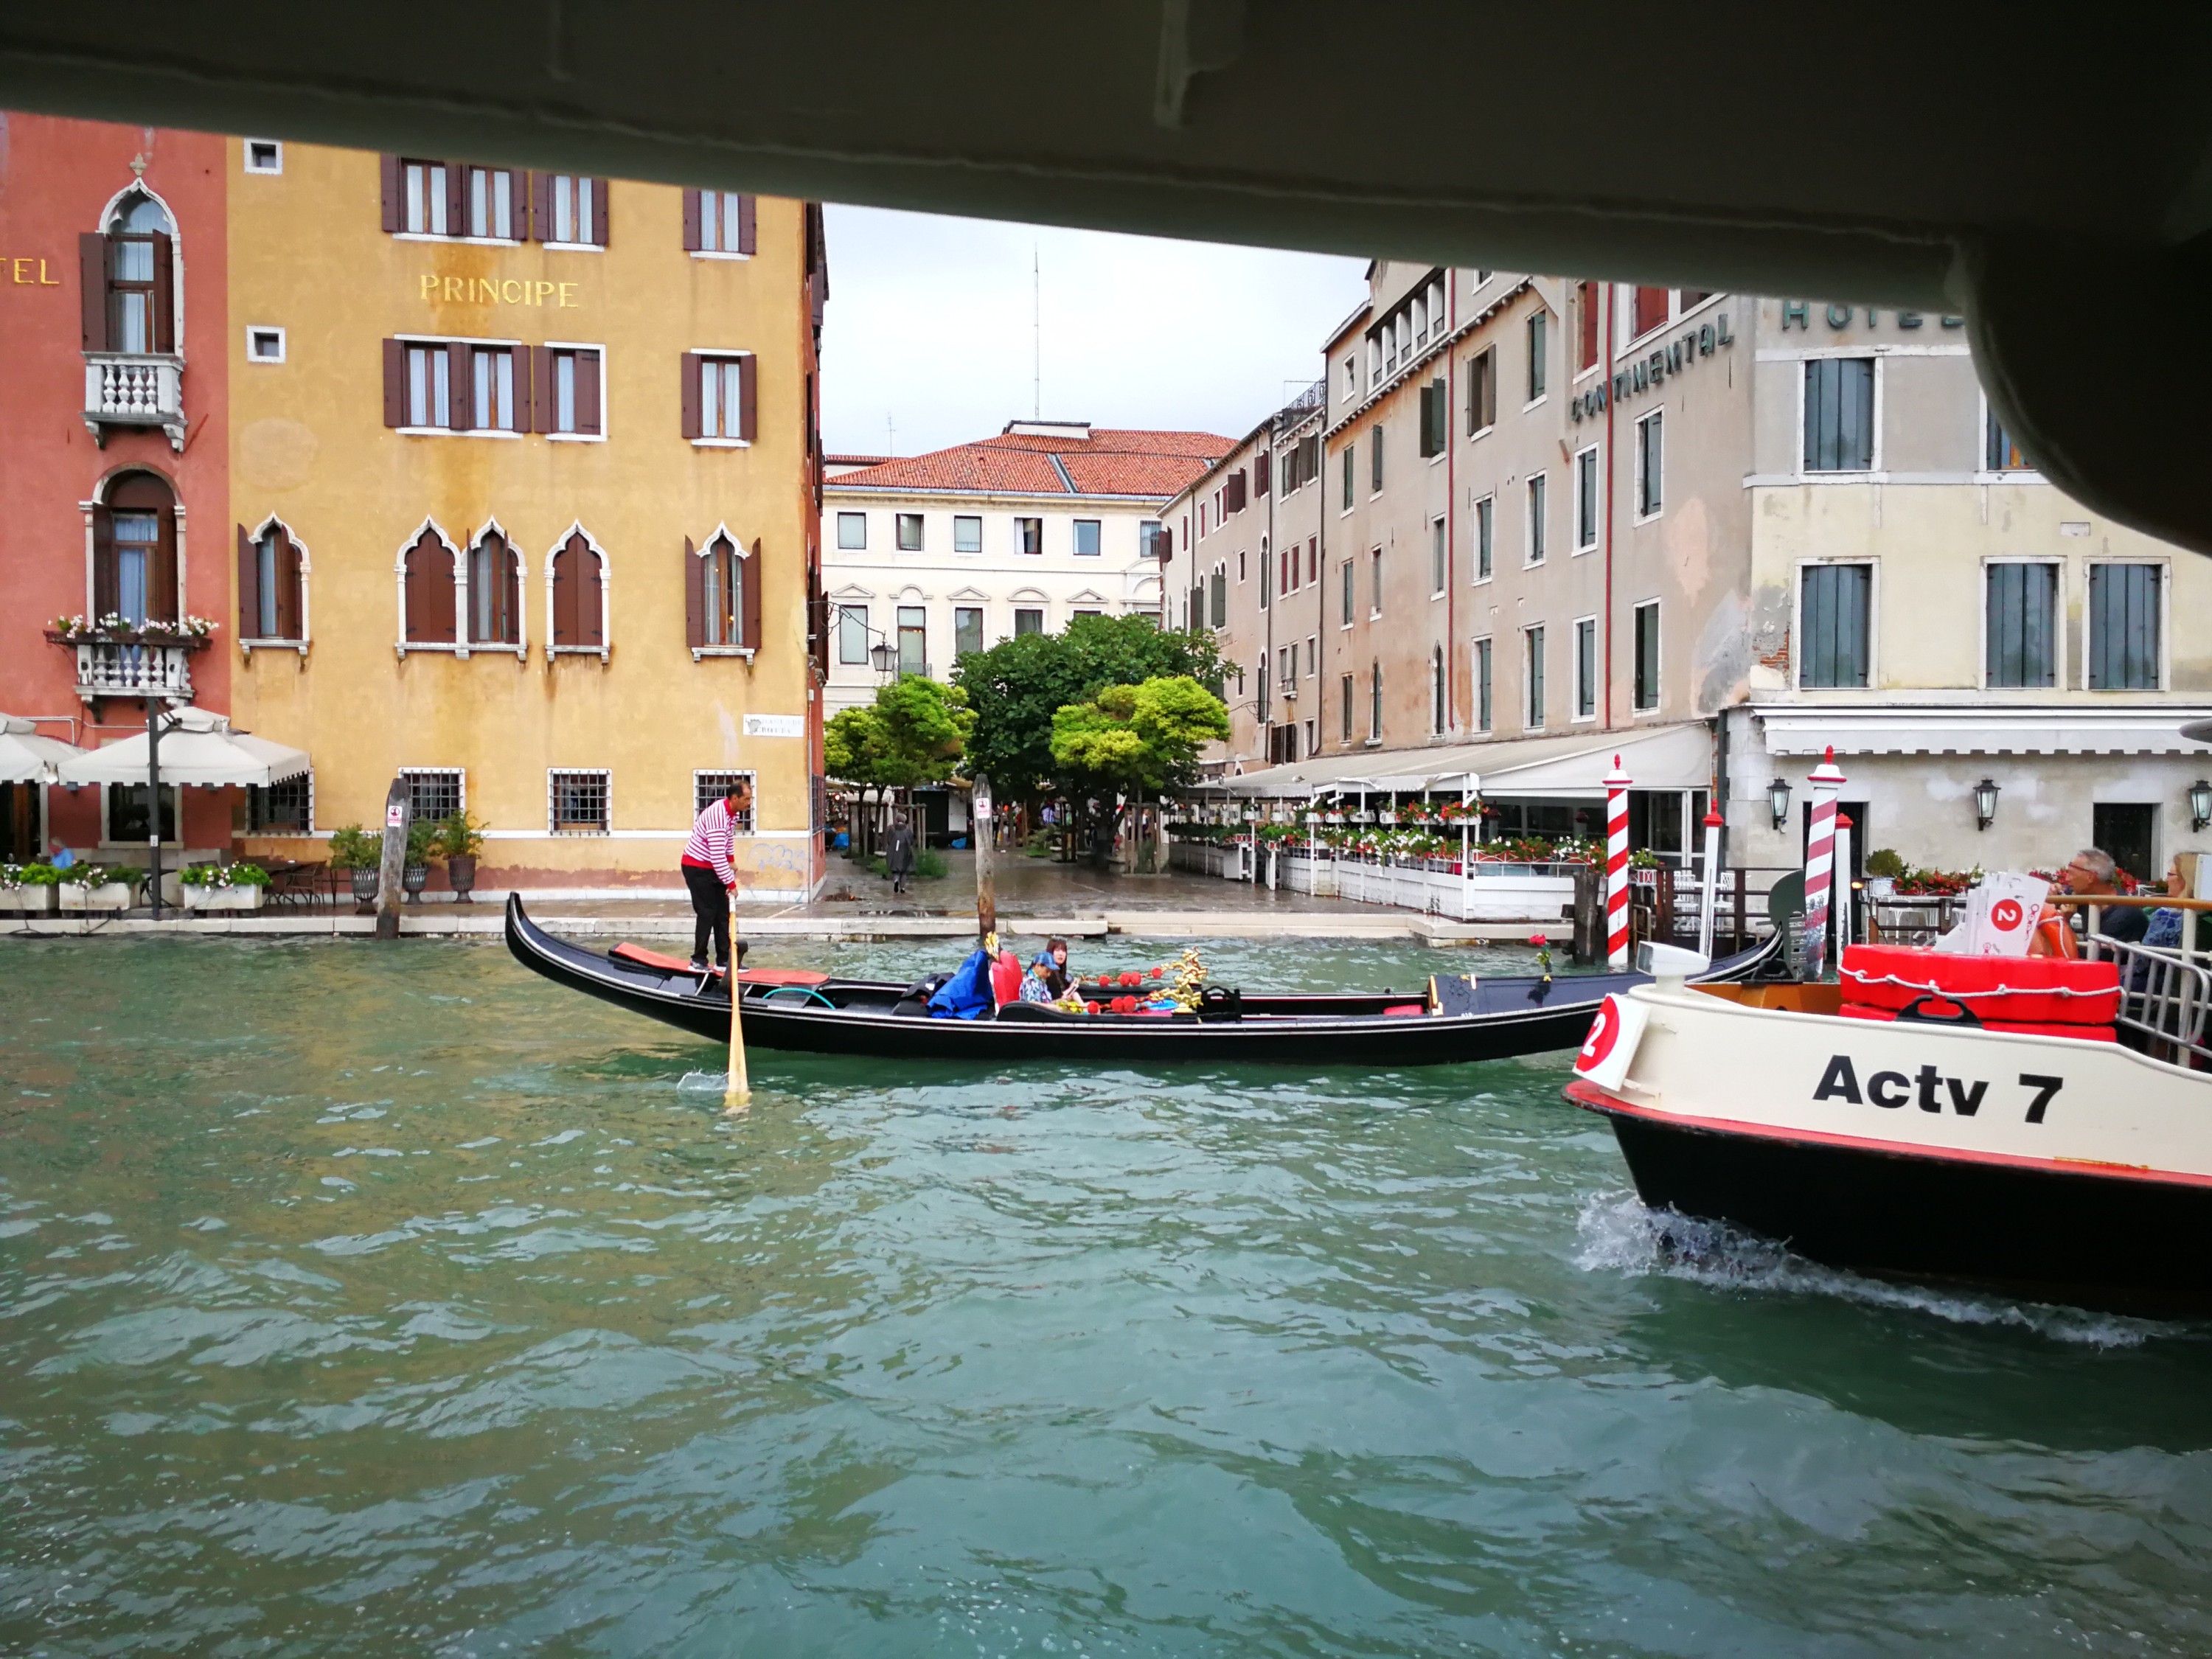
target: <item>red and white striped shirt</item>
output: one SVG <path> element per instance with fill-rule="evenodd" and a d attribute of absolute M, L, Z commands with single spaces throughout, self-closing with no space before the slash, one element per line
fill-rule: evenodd
<path fill-rule="evenodd" d="M 717 799 L 698 815 L 684 849 L 681 862 L 684 865 L 713 869 L 726 888 L 734 888 L 738 882 L 730 859 L 733 821 L 726 799 Z"/>

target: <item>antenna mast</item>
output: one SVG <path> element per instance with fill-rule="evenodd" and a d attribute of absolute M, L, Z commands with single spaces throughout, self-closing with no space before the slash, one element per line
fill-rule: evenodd
<path fill-rule="evenodd" d="M 1041 261 L 1037 245 L 1033 242 L 1033 420 L 1041 420 Z"/>

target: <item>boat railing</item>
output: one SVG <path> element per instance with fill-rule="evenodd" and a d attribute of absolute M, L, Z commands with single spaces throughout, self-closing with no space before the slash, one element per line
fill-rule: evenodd
<path fill-rule="evenodd" d="M 2085 954 L 2092 960 L 2111 960 L 2119 967 L 2122 995 L 2115 1024 L 2124 1032 L 2134 1032 L 2139 1045 L 2154 1056 L 2198 1069 L 2212 1069 L 2212 1043 L 2208 1043 L 2208 1017 L 2212 1017 L 2212 972 L 2177 949 L 2137 944 L 2093 934 L 2084 942 Z"/>

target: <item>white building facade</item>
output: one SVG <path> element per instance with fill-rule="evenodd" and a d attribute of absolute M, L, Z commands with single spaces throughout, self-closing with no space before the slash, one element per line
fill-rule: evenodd
<path fill-rule="evenodd" d="M 1233 446 L 1231 441 L 1206 433 L 1094 429 L 1087 422 L 1015 421 L 994 439 L 845 471 L 824 483 L 822 540 L 831 633 L 826 714 L 866 703 L 893 673 L 918 673 L 948 682 L 957 658 L 1019 634 L 1054 632 L 1083 614 L 1162 616 L 1163 505 Z"/>

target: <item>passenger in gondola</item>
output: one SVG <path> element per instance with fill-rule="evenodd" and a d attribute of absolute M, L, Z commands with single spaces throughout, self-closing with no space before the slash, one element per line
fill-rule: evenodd
<path fill-rule="evenodd" d="M 2117 879 L 2118 866 L 2109 853 L 2091 847 L 2080 851 L 2059 873 L 2060 882 L 2074 895 L 2085 897 L 2121 895 Z M 2122 943 L 2136 944 L 2142 939 L 2148 926 L 2148 914 L 2142 907 L 2112 906 L 2101 908 L 2095 928 L 2096 934 Z"/>
<path fill-rule="evenodd" d="M 1049 1005 L 1058 1000 L 1051 988 L 1050 980 L 1053 970 L 1050 957 L 1041 953 L 1021 983 L 1018 1000 L 1024 1003 Z"/>
<path fill-rule="evenodd" d="M 1036 965 L 1046 969 L 1046 981 L 1050 992 L 1048 1000 L 1058 1000 L 1066 995 L 1073 981 L 1068 965 L 1069 956 L 1067 943 L 1063 939 L 1049 939 L 1044 950 L 1036 960 Z"/>

